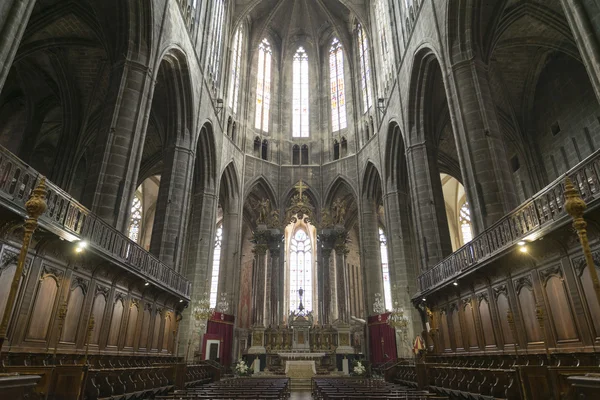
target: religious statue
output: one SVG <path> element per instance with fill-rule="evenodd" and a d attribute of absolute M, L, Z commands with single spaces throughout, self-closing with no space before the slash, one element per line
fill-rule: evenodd
<path fill-rule="evenodd" d="M 335 224 L 343 225 L 345 221 L 346 207 L 346 203 L 340 199 L 339 198 L 334 201 L 334 202 L 332 207 L 334 215 L 333 216 L 333 220 Z"/>
<path fill-rule="evenodd" d="M 333 226 L 334 224 L 330 211 L 327 207 L 322 210 L 321 227 L 324 228 L 329 228 Z"/>
<path fill-rule="evenodd" d="M 258 213 L 259 215 L 256 221 L 258 225 L 262 225 L 267 223 L 267 218 L 269 214 L 270 208 L 270 200 L 268 199 L 264 199 L 256 202 L 254 202 L 253 206 L 258 209 Z"/>
<path fill-rule="evenodd" d="M 278 228 L 279 228 L 281 224 L 280 221 L 280 215 L 279 210 L 273 209 L 270 214 L 270 217 L 268 223 L 268 227 L 273 229 Z"/>

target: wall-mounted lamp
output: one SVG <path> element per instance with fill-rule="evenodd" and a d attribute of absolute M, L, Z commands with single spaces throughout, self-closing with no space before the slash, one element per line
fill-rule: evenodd
<path fill-rule="evenodd" d="M 85 248 L 87 248 L 88 244 L 86 241 L 78 241 L 75 250 L 76 253 L 80 253 L 84 251 Z"/>
<path fill-rule="evenodd" d="M 384 98 L 378 98 L 377 105 L 377 107 L 381 114 L 384 114 L 386 106 Z"/>
<path fill-rule="evenodd" d="M 219 119 L 224 106 L 224 101 L 222 98 L 218 98 L 217 100 L 216 98 L 216 103 L 215 108 L 217 116 Z"/>

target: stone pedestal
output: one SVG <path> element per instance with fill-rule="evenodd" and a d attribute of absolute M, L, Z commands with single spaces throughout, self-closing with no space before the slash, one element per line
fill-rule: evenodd
<path fill-rule="evenodd" d="M 252 329 L 252 345 L 248 350 L 248 354 L 266 354 L 266 349 L 264 345 L 264 339 L 265 327 L 256 327 Z"/>
<path fill-rule="evenodd" d="M 349 360 L 346 358 L 345 357 L 342 361 L 342 371 L 344 375 L 349 375 Z"/>

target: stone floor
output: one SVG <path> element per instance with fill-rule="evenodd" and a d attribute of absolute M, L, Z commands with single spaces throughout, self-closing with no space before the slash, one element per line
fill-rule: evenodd
<path fill-rule="evenodd" d="M 312 397 L 310 391 L 292 391 L 291 394 L 290 400 L 307 400 L 312 399 Z"/>

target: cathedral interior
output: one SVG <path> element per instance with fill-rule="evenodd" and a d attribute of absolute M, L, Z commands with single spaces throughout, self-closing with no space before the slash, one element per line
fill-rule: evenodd
<path fill-rule="evenodd" d="M 600 391 L 600 3 L 596 0 L 1 0 L 0 11 L 0 397 L 19 399 L 474 399 L 599 399 Z"/>

